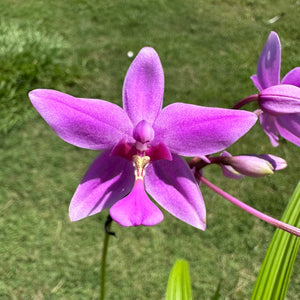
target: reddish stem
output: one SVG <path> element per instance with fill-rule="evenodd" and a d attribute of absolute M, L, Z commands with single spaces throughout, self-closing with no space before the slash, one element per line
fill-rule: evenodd
<path fill-rule="evenodd" d="M 253 94 L 255 95 L 251 95 L 237 102 L 233 107 L 233 109 L 238 109 L 245 105 L 246 104 L 247 104 L 251 102 L 257 101 L 259 97 L 259 95 L 257 94 Z"/>
<path fill-rule="evenodd" d="M 238 199 L 227 193 L 215 185 L 205 178 L 206 177 L 201 176 L 201 182 L 202 182 L 211 189 L 215 192 L 220 195 L 227 200 L 249 213 L 270 224 L 276 227 L 286 231 L 298 237 L 300 237 L 300 228 L 298 228 L 283 222 L 264 214 L 261 212 L 249 206 Z"/>

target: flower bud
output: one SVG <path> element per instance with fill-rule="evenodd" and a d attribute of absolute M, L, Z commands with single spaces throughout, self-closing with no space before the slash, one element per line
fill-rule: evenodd
<path fill-rule="evenodd" d="M 267 175 L 273 174 L 274 169 L 271 163 L 265 159 L 254 156 L 241 155 L 239 156 L 232 156 L 230 157 L 228 156 L 223 159 L 222 163 L 226 165 L 230 165 L 234 170 L 243 175 L 249 176 L 252 177 L 261 177 Z"/>
<path fill-rule="evenodd" d="M 223 174 L 225 177 L 238 180 L 243 178 L 245 176 L 238 172 L 233 168 L 229 165 L 226 165 L 222 163 L 219 163 L 220 166 L 222 170 Z M 223 151 L 220 156 L 220 158 L 228 157 L 232 157 L 232 156 L 229 152 L 225 151 Z"/>

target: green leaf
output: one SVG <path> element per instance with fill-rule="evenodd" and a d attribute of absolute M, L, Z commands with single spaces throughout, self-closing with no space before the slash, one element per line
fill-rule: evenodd
<path fill-rule="evenodd" d="M 166 300 L 192 300 L 192 292 L 190 279 L 188 263 L 184 260 L 177 260 L 172 269 L 170 273 L 168 283 L 166 296 Z"/>
<path fill-rule="evenodd" d="M 275 299 L 277 300 L 284 299 L 286 294 L 293 268 L 293 267 L 300 244 L 300 238 L 297 237 L 280 229 L 276 229 L 259 274 L 252 296 L 252 300 L 262 299 L 267 300 Z M 300 182 L 299 182 L 290 200 L 281 220 L 289 224 L 299 227 L 300 225 Z"/>

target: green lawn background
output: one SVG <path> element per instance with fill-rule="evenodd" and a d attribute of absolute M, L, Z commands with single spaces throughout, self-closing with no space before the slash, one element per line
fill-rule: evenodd
<path fill-rule="evenodd" d="M 132 50 L 135 56 L 144 45 L 154 47 L 160 56 L 165 72 L 165 105 L 177 101 L 209 106 L 230 107 L 239 99 L 256 92 L 249 77 L 256 72 L 257 60 L 270 31 L 274 30 L 279 34 L 282 44 L 282 76 L 293 67 L 300 66 L 300 1 L 216 1 L 177 0 L 139 1 L 78 1 L 1 0 L 0 5 L 0 165 L 0 299 L 97 299 L 99 292 L 101 254 L 103 235 L 103 226 L 107 211 L 73 224 L 68 219 L 69 202 L 80 180 L 97 152 L 77 148 L 60 140 L 31 107 L 27 94 L 33 88 L 53 88 L 79 97 L 105 99 L 121 105 L 122 82 L 132 59 L 126 55 Z M 249 299 L 262 262 L 273 233 L 274 229 L 235 207 L 201 185 L 207 208 L 207 231 L 203 232 L 189 226 L 164 212 L 166 220 L 154 227 L 123 228 L 113 223 L 117 238 L 111 238 L 108 257 L 107 299 L 163 299 L 170 269 L 177 258 L 183 258 L 189 261 L 194 299 L 211 299 L 220 282 L 222 299 Z M 217 165 L 205 171 L 207 178 L 250 205 L 277 218 L 281 215 L 299 179 L 299 148 L 283 140 L 279 148 L 273 148 L 257 124 L 252 131 L 230 148 L 230 153 L 271 153 L 285 158 L 289 165 L 287 169 L 265 178 L 236 181 L 223 178 Z M 299 259 L 297 259 L 287 299 L 298 299 L 300 295 Z M 271 25 L 268 21 L 279 14 L 281 19 Z"/>

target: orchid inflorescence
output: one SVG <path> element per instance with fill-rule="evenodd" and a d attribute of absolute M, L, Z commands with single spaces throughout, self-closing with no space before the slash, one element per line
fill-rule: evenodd
<path fill-rule="evenodd" d="M 59 137 L 69 143 L 82 148 L 102 151 L 87 170 L 71 201 L 69 211 L 70 221 L 76 221 L 95 214 L 108 208 L 111 219 L 123 226 L 155 225 L 163 220 L 163 212 L 149 199 L 148 194 L 163 208 L 179 219 L 202 230 L 206 229 L 206 209 L 198 184 L 202 182 L 227 199 L 260 218 L 274 225 L 299 236 L 300 230 L 263 214 L 239 201 L 213 185 L 203 175 L 203 167 L 218 163 L 225 177 L 239 179 L 245 176 L 258 177 L 267 175 L 286 167 L 285 159 L 269 154 L 258 154 L 232 155 L 224 150 L 234 143 L 251 129 L 259 117 L 263 129 L 269 137 L 273 146 L 278 146 L 278 134 L 300 147 L 300 68 L 293 69 L 280 81 L 280 42 L 276 33 L 272 31 L 258 61 L 257 74 L 251 77 L 259 93 L 242 99 L 231 109 L 200 106 L 182 103 L 174 103 L 162 108 L 164 88 L 164 75 L 160 59 L 154 49 L 149 47 L 141 49 L 129 68 L 124 81 L 123 90 L 123 108 L 103 100 L 77 98 L 54 90 L 40 89 L 29 92 L 31 103 Z M 257 101 L 259 108 L 254 112 L 237 109 L 252 101 Z M 192 157 L 188 164 L 181 156 Z M 219 156 L 212 155 L 223 150 Z"/>

